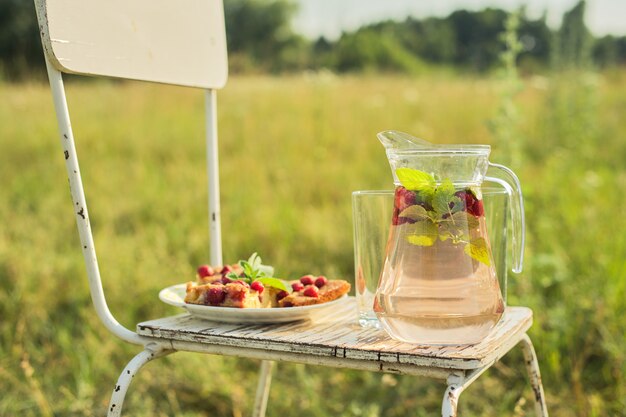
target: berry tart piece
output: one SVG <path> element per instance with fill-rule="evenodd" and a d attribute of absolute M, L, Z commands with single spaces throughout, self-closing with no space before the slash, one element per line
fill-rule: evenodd
<path fill-rule="evenodd" d="M 208 265 L 202 265 L 197 268 L 196 279 L 197 277 L 197 282 L 203 284 L 221 282 L 225 284 L 233 280 L 225 277 L 228 275 L 233 276 L 233 275 L 238 276 L 242 275 L 243 269 L 241 265 L 237 264 L 233 264 L 231 265 L 227 265 L 215 267 Z"/>
<path fill-rule="evenodd" d="M 197 268 L 196 282 L 188 282 L 186 290 L 185 302 L 193 304 L 241 308 L 269 308 L 278 306 L 278 294 L 288 290 L 282 280 L 272 277 L 273 270 L 271 266 L 263 265 L 260 257 L 255 253 L 247 260 L 241 260 L 236 264 L 213 267 L 209 265 L 202 265 Z"/>
<path fill-rule="evenodd" d="M 240 308 L 261 308 L 262 306 L 259 288 L 254 289 L 249 285 L 241 281 L 235 281 L 225 284 L 220 282 L 204 284 L 187 283 L 185 302 L 191 304 Z"/>
<path fill-rule="evenodd" d="M 281 297 L 279 293 L 278 307 L 289 307 L 304 306 L 324 303 L 335 300 L 348 293 L 350 289 L 350 283 L 344 280 L 329 280 L 324 276 L 305 275 L 298 280 L 291 283 L 293 291 L 289 294 Z"/>

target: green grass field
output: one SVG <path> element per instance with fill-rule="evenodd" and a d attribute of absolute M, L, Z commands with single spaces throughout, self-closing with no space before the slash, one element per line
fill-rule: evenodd
<path fill-rule="evenodd" d="M 492 161 L 510 164 L 520 177 L 526 200 L 528 241 L 524 274 L 509 277 L 509 304 L 532 306 L 536 316 L 531 335 L 538 353 L 551 416 L 626 416 L 626 222 L 624 218 L 626 175 L 626 72 L 601 74 L 569 74 L 525 80 L 523 90 L 509 101 L 505 84 L 495 79 L 435 77 L 415 79 L 389 76 L 351 77 L 318 76 L 233 78 L 219 96 L 220 161 L 224 257 L 230 263 L 256 251 L 284 277 L 313 272 L 352 280 L 353 268 L 350 192 L 359 189 L 391 188 L 391 178 L 386 158 L 374 134 L 385 129 L 403 130 L 437 142 L 489 143 L 493 146 Z M 0 84 L 0 416 L 103 416 L 117 374 L 138 349 L 112 337 L 98 321 L 91 306 L 48 86 L 36 84 Z M 68 85 L 70 107 L 104 284 L 111 310 L 123 324 L 133 329 L 136 322 L 179 312 L 157 300 L 162 287 L 192 279 L 196 265 L 208 261 L 203 95 L 200 91 L 139 83 L 77 82 Z M 282 364 L 275 374 L 268 411 L 269 416 L 439 416 L 443 384 L 432 380 Z M 231 358 L 179 353 L 147 365 L 131 385 L 124 411 L 130 416 L 242 416 L 251 414 L 258 362 Z M 533 415 L 532 401 L 519 352 L 514 352 L 498 364 L 461 396 L 460 413 L 464 416 Z"/>

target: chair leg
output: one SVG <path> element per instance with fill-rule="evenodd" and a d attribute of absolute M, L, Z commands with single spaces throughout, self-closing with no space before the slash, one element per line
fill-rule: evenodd
<path fill-rule="evenodd" d="M 452 383 L 448 382 L 448 386 L 444 394 L 442 406 L 442 417 L 457 417 L 457 407 L 459 398 L 462 392 L 463 392 L 464 386 L 456 383 Z"/>
<path fill-rule="evenodd" d="M 528 335 L 524 335 L 520 342 L 523 352 L 526 367 L 529 377 L 531 386 L 534 393 L 535 405 L 535 412 L 538 417 L 548 417 L 548 412 L 546 404 L 537 357 L 531 340 Z"/>
<path fill-rule="evenodd" d="M 442 417 L 456 417 L 459 398 L 462 392 L 481 376 L 485 372 L 490 368 L 490 365 L 468 371 L 457 371 L 450 374 L 447 379 L 447 388 L 444 394 L 442 406 Z"/>
<path fill-rule="evenodd" d="M 264 417 L 266 411 L 270 387 L 273 369 L 275 365 L 274 361 L 263 360 L 261 363 L 260 371 L 253 412 L 253 417 Z"/>
<path fill-rule="evenodd" d="M 533 389 L 535 402 L 535 412 L 538 417 L 548 417 L 548 413 L 536 354 L 531 339 L 525 334 L 520 341 L 523 352 L 525 363 L 529 376 L 532 389 Z M 461 394 L 464 390 L 467 387 L 483 373 L 489 366 L 474 370 L 470 374 L 463 376 L 452 374 L 448 377 L 447 386 L 444 396 L 442 406 L 442 417 L 456 417 L 458 401 Z"/>
<path fill-rule="evenodd" d="M 107 417 L 120 417 L 121 415 L 123 403 L 130 383 L 141 367 L 152 360 L 169 354 L 174 352 L 174 350 L 165 350 L 160 347 L 153 349 L 146 347 L 143 351 L 136 355 L 127 365 L 122 372 L 113 391 L 109 405 Z"/>

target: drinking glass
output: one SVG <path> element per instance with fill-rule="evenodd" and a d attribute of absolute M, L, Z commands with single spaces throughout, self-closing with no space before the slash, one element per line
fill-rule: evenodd
<path fill-rule="evenodd" d="M 385 250 L 389 231 L 389 224 L 393 211 L 394 190 L 367 190 L 365 191 L 353 191 L 352 196 L 352 201 L 354 236 L 355 287 L 359 324 L 363 327 L 371 327 L 380 328 L 380 324 L 373 310 L 374 299 L 385 254 Z"/>

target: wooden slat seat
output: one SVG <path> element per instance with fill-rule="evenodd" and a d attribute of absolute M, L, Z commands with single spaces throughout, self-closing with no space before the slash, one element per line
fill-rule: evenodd
<path fill-rule="evenodd" d="M 461 346 L 432 346 L 408 344 L 391 339 L 383 330 L 361 328 L 357 322 L 355 300 L 350 298 L 331 313 L 314 321 L 302 321 L 280 324 L 226 324 L 209 321 L 185 314 L 139 323 L 136 330 L 140 335 L 170 341 L 172 350 L 192 350 L 240 356 L 252 356 L 263 359 L 282 359 L 305 363 L 317 363 L 333 366 L 403 373 L 447 377 L 450 369 L 469 370 L 480 368 L 495 362 L 517 344 L 532 324 L 532 311 L 525 307 L 509 307 L 501 321 L 487 338 L 478 344 Z M 290 358 L 284 354 L 295 355 Z"/>

